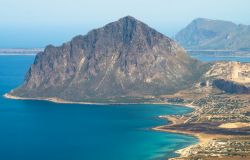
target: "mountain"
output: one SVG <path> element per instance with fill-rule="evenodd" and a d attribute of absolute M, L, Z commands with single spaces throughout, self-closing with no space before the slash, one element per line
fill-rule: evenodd
<path fill-rule="evenodd" d="M 237 25 L 231 22 L 224 21 L 218 20 L 214 20 L 199 18 L 194 20 L 189 24 L 189 25 L 176 34 L 175 38 L 183 47 L 187 49 L 202 50 L 250 50 L 250 26 L 244 25 Z"/>
<path fill-rule="evenodd" d="M 59 47 L 55 47 L 51 45 L 47 46 L 43 52 L 38 53 L 33 64 L 30 68 L 22 85 L 9 93 L 9 96 L 13 96 L 25 98 L 45 99 L 50 98 L 59 98 L 64 100 L 78 102 L 93 99 L 106 99 L 120 97 L 140 97 L 170 93 L 189 87 L 200 77 L 203 71 L 202 65 L 200 62 L 189 57 L 183 48 L 182 48 L 174 41 L 132 17 L 128 16 L 108 24 L 101 28 L 92 30 L 85 36 L 80 35 L 75 37 L 69 42 L 65 43 Z"/>

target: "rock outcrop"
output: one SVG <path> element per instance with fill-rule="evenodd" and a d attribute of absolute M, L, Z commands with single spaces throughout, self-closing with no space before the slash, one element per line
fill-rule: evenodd
<path fill-rule="evenodd" d="M 213 81 L 213 86 L 225 92 L 225 93 L 236 94 L 246 94 L 250 93 L 250 88 L 247 87 L 241 84 L 237 84 L 237 83 L 231 81 L 227 81 L 223 79 L 217 79 Z"/>

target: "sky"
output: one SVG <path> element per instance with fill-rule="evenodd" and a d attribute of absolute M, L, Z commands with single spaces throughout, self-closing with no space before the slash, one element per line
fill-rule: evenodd
<path fill-rule="evenodd" d="M 167 36 L 172 37 L 194 19 L 199 17 L 213 19 L 218 19 L 231 21 L 240 24 L 246 24 L 250 25 L 250 0 L 0 0 L 0 48 L 42 48 L 49 44 L 58 45 L 70 40 L 75 36 L 81 34 L 83 35 L 92 29 L 101 27 L 110 22 L 115 21 L 122 17 L 129 15 L 134 17 L 144 22 Z"/>

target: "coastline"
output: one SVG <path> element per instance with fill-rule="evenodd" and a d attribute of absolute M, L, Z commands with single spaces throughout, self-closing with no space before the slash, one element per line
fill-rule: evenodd
<path fill-rule="evenodd" d="M 206 134 L 190 132 L 175 130 L 164 129 L 165 126 L 170 126 L 176 124 L 176 122 L 168 116 L 164 116 L 163 120 L 164 119 L 166 119 L 171 122 L 170 123 L 166 125 L 158 126 L 152 128 L 152 130 L 156 131 L 174 133 L 187 135 L 195 137 L 198 139 L 198 143 L 196 143 L 181 149 L 174 151 L 179 155 L 181 156 L 173 158 L 169 159 L 171 160 L 175 160 L 177 158 L 181 158 L 187 156 L 188 153 L 191 148 L 196 145 L 199 145 L 206 142 L 212 138 L 206 138 L 211 136 L 210 134 L 209 136 Z M 120 105 L 125 104 L 162 104 L 173 105 L 182 107 L 186 107 L 194 109 L 197 107 L 191 104 L 175 104 L 167 102 L 163 102 L 155 103 L 157 102 L 149 103 L 151 102 L 145 103 L 102 103 L 84 102 L 80 102 L 66 101 L 62 99 L 56 97 L 46 98 L 28 98 L 15 96 L 11 95 L 8 93 L 7 93 L 3 95 L 3 97 L 8 99 L 23 100 L 31 100 L 44 101 L 48 101 L 53 103 L 66 104 L 79 104 L 98 105 L 109 105 L 116 104 Z"/>
<path fill-rule="evenodd" d="M 28 100 L 43 101 L 48 101 L 53 103 L 66 104 L 82 104 L 97 105 L 106 105 L 106 103 L 100 103 L 84 102 L 80 102 L 66 101 L 62 99 L 56 97 L 46 98 L 28 98 L 15 96 L 11 95 L 8 93 L 7 93 L 2 96 L 8 99 L 23 100 Z"/>
<path fill-rule="evenodd" d="M 178 123 L 175 118 L 174 118 L 170 116 L 165 116 L 161 118 L 169 121 L 169 124 L 155 127 L 151 128 L 155 131 L 165 132 L 172 133 L 182 134 L 192 136 L 196 138 L 197 138 L 198 142 L 194 144 L 188 146 L 175 151 L 179 156 L 177 157 L 171 158 L 168 160 L 175 160 L 179 158 L 187 157 L 189 151 L 193 146 L 200 145 L 203 143 L 205 143 L 209 140 L 207 134 L 197 133 L 185 131 L 175 130 L 166 129 L 163 127 L 169 126 L 167 127 L 172 126 Z M 192 107 L 194 107 L 193 105 Z"/>
<path fill-rule="evenodd" d="M 80 104 L 97 105 L 111 105 L 115 104 L 119 105 L 126 104 L 161 104 L 165 105 L 165 104 L 169 105 L 173 105 L 182 107 L 186 107 L 194 109 L 197 107 L 190 104 L 177 104 L 165 102 L 152 102 L 136 103 L 119 103 L 113 102 L 115 103 L 109 103 L 91 102 L 79 102 L 69 101 L 59 98 L 55 97 L 45 98 L 41 97 L 33 98 L 20 97 L 11 95 L 8 93 L 7 93 L 2 96 L 8 99 L 23 100 L 29 100 L 44 101 L 48 101 L 53 103 L 66 104 Z"/>
<path fill-rule="evenodd" d="M 186 131 L 176 130 L 165 129 L 164 127 L 173 125 L 175 123 L 170 123 L 169 125 L 165 125 L 159 126 L 152 128 L 153 130 L 163 132 L 173 133 L 187 135 L 192 136 L 198 139 L 198 142 L 194 144 L 188 146 L 175 151 L 175 152 L 180 156 L 171 158 L 168 160 L 177 160 L 183 158 L 188 157 L 189 154 L 193 147 L 200 146 L 202 146 L 209 142 L 209 141 L 214 139 L 215 138 L 223 136 L 221 135 L 208 134 L 200 133 L 190 132 Z"/>

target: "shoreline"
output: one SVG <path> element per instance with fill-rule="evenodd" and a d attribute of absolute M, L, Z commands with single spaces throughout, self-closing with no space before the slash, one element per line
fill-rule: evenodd
<path fill-rule="evenodd" d="M 48 101 L 53 103 L 64 104 L 78 104 L 97 105 L 112 105 L 116 104 L 120 105 L 125 104 L 159 104 L 174 105 L 180 107 L 185 107 L 195 109 L 198 107 L 191 104 L 175 104 L 167 102 L 157 103 L 113 103 L 103 103 L 83 102 L 78 102 L 66 101 L 62 99 L 54 97 L 50 98 L 28 98 L 15 96 L 11 95 L 8 93 L 7 93 L 3 95 L 3 97 L 8 99 L 23 100 L 29 100 L 44 101 Z M 167 119 L 170 123 L 165 125 L 158 126 L 151 128 L 151 129 L 155 131 L 166 132 L 171 133 L 182 134 L 195 137 L 198 141 L 197 143 L 193 144 L 175 151 L 179 156 L 174 158 L 170 158 L 169 160 L 175 160 L 175 158 L 178 158 L 185 157 L 188 152 L 189 149 L 196 145 L 200 145 L 200 144 L 208 141 L 208 139 L 203 137 L 210 137 L 206 135 L 208 134 L 198 133 L 188 132 L 184 131 L 174 130 L 165 129 L 162 127 L 174 125 L 175 123 L 172 119 L 165 115 L 163 119 Z"/>
<path fill-rule="evenodd" d="M 40 97 L 36 98 L 32 98 L 20 97 L 11 95 L 8 93 L 4 94 L 3 97 L 7 99 L 23 100 L 27 100 L 44 101 L 48 101 L 53 103 L 64 104 L 80 104 L 97 105 L 113 105 L 118 104 L 116 105 L 129 104 L 153 104 L 172 105 L 177 106 L 190 108 L 194 109 L 197 107 L 190 104 L 177 104 L 166 102 L 153 102 L 135 103 L 109 103 L 91 102 L 79 102 L 69 101 L 59 98 L 55 97 L 45 98 Z"/>
<path fill-rule="evenodd" d="M 155 131 L 171 133 L 180 134 L 186 135 L 194 137 L 198 140 L 198 142 L 190 145 L 186 147 L 176 150 L 175 153 L 179 155 L 178 157 L 174 157 L 169 159 L 170 160 L 177 160 L 178 158 L 182 158 L 187 157 L 190 150 L 193 147 L 207 143 L 208 141 L 213 139 L 213 138 L 217 136 L 201 133 L 197 133 L 184 131 L 176 130 L 165 129 L 162 127 L 173 125 L 172 124 L 168 125 L 159 126 L 152 128 Z"/>
<path fill-rule="evenodd" d="M 106 103 L 100 103 L 84 102 L 77 102 L 67 101 L 56 97 L 46 98 L 28 98 L 15 96 L 11 95 L 8 93 L 7 93 L 3 95 L 3 97 L 8 99 L 23 100 L 27 100 L 42 101 L 46 101 L 54 103 L 63 104 L 81 104 L 96 105 L 106 105 Z"/>
<path fill-rule="evenodd" d="M 164 127 L 173 125 L 177 124 L 175 122 L 168 118 L 168 116 L 167 116 L 163 119 L 166 119 L 171 122 L 170 124 L 159 126 L 152 128 L 155 131 L 171 133 L 180 134 L 191 136 L 197 138 L 198 142 L 187 146 L 187 147 L 182 148 L 175 151 L 175 153 L 179 155 L 179 156 L 168 159 L 171 160 L 176 160 L 188 157 L 190 152 L 190 149 L 191 151 L 193 147 L 206 145 L 208 142 L 216 138 L 220 138 L 225 136 L 218 134 L 214 134 L 198 133 L 189 131 L 173 130 L 169 129 L 165 129 Z"/>
<path fill-rule="evenodd" d="M 171 130 L 165 129 L 163 127 L 168 125 L 162 125 L 164 126 L 159 126 L 152 128 L 154 131 L 165 132 L 170 133 L 181 134 L 191 136 L 197 138 L 198 142 L 190 145 L 186 147 L 179 149 L 173 152 L 179 155 L 177 156 L 179 157 L 175 157 L 168 159 L 171 160 L 176 160 L 178 158 L 182 158 L 187 156 L 189 150 L 194 146 L 201 144 L 202 138 L 198 136 L 200 135 L 189 132 L 175 130 Z"/>

